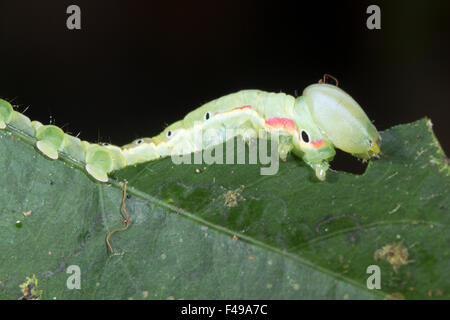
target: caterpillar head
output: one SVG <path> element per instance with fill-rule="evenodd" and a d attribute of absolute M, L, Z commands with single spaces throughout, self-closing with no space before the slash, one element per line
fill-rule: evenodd
<path fill-rule="evenodd" d="M 382 140 L 377 130 L 357 102 L 349 95 L 337 86 L 326 84 L 314 84 L 307 87 L 303 92 L 306 104 L 314 122 L 331 142 L 336 147 L 359 158 L 366 159 L 376 156 L 380 153 L 379 145 Z"/>

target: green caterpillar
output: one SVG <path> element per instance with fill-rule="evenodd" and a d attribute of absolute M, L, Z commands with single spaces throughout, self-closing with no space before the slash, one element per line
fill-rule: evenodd
<path fill-rule="evenodd" d="M 86 171 L 97 180 L 104 182 L 108 181 L 108 174 L 123 167 L 176 154 L 189 154 L 223 142 L 237 135 L 246 135 L 242 129 L 254 130 L 260 138 L 265 138 L 267 133 L 276 133 L 279 138 L 278 147 L 279 157 L 284 160 L 290 152 L 301 158 L 313 169 L 319 180 L 325 180 L 329 163 L 335 156 L 335 147 L 364 160 L 378 157 L 381 152 L 379 147 L 381 140 L 379 133 L 362 109 L 354 99 L 337 86 L 324 83 L 327 75 L 323 81 L 309 86 L 303 91 L 303 95 L 297 98 L 281 93 L 271 93 L 258 90 L 243 90 L 212 101 L 187 114 L 183 120 L 175 122 L 155 137 L 138 139 L 122 147 L 90 143 L 64 133 L 61 129 L 53 125 L 44 125 L 37 121 L 31 121 L 24 115 L 15 111 L 7 101 L 0 99 L 0 129 L 13 128 L 36 138 L 36 148 L 51 159 L 57 159 L 61 152 L 75 160 L 84 163 Z M 217 133 L 214 138 L 204 139 L 202 133 L 214 129 Z M 231 135 L 225 134 L 232 129 L 236 132 Z"/>

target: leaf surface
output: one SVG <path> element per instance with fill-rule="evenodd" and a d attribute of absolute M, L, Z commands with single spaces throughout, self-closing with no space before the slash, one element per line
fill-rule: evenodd
<path fill-rule="evenodd" d="M 341 172 L 330 172 L 325 182 L 317 181 L 311 169 L 293 156 L 281 163 L 277 175 L 260 176 L 260 165 L 176 165 L 168 158 L 125 168 L 113 174 L 112 184 L 97 183 L 69 160 L 49 160 L 32 145 L 34 139 L 6 130 L 0 130 L 0 299 L 16 299 L 22 296 L 20 285 L 35 274 L 44 299 L 315 299 L 450 298 L 450 281 L 447 276 L 450 265 L 449 195 L 450 173 L 448 161 L 432 131 L 430 120 L 423 119 L 413 123 L 396 126 L 382 133 L 382 150 L 387 156 L 371 162 L 363 176 Z M 110 235 L 115 254 L 109 253 L 104 237 L 112 230 L 123 227 L 121 210 L 122 190 L 118 181 L 128 181 L 126 207 L 130 220 L 129 229 Z M 381 289 L 367 289 L 367 279 L 372 275 L 366 271 L 370 265 L 380 266 Z M 70 265 L 80 266 L 81 289 L 69 289 L 73 273 L 66 272 Z"/>

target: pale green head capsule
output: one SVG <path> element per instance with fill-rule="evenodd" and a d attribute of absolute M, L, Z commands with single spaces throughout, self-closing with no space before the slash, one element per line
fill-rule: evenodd
<path fill-rule="evenodd" d="M 337 86 L 326 84 L 314 84 L 307 87 L 303 92 L 304 98 L 314 122 L 332 144 L 336 147 L 359 158 L 368 159 L 380 153 L 379 145 L 381 138 L 377 130 L 363 110 L 353 98 Z"/>

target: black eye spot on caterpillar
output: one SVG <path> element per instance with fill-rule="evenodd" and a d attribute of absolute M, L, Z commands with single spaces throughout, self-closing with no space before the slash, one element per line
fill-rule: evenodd
<path fill-rule="evenodd" d="M 107 146 L 111 144 L 109 143 L 108 143 L 102 142 L 104 143 L 99 143 L 99 145 L 103 146 Z"/>
<path fill-rule="evenodd" d="M 206 112 L 204 116 L 204 120 L 207 120 L 211 118 L 211 112 L 207 111 L 209 112 Z"/>
<path fill-rule="evenodd" d="M 144 140 L 143 139 L 139 139 L 136 141 L 136 145 L 138 145 L 144 143 Z"/>
<path fill-rule="evenodd" d="M 309 143 L 310 142 L 310 138 L 308 133 L 304 130 L 302 130 L 301 133 L 302 140 L 306 143 Z"/>
<path fill-rule="evenodd" d="M 166 136 L 167 138 L 171 138 L 173 134 L 173 133 L 170 129 L 168 132 L 167 130 Z"/>

